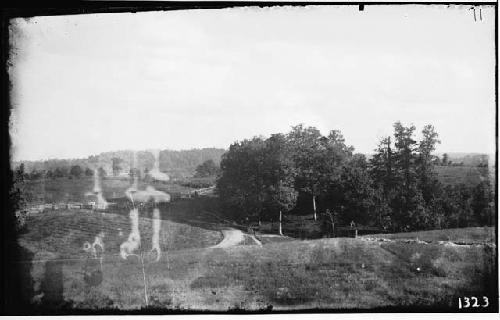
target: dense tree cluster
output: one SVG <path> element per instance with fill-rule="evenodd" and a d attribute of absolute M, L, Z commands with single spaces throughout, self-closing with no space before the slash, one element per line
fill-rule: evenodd
<path fill-rule="evenodd" d="M 287 212 L 295 206 L 298 194 L 294 187 L 295 181 L 298 176 L 296 168 L 290 158 L 290 148 L 286 141 L 286 137 L 280 134 L 273 135 L 268 139 L 256 138 L 231 145 L 228 152 L 223 157 L 221 163 L 221 176 L 217 182 L 217 186 L 220 198 L 228 211 L 235 212 L 235 217 L 265 219 L 277 219 L 283 211 Z"/>
<path fill-rule="evenodd" d="M 194 176 L 198 178 L 202 178 L 216 176 L 219 174 L 219 168 L 212 159 L 209 159 L 204 162 L 198 166 L 196 167 Z"/>
<path fill-rule="evenodd" d="M 368 160 L 365 155 L 354 153 L 354 147 L 347 145 L 341 131 L 333 130 L 325 137 L 315 127 L 294 126 L 288 134 L 275 134 L 268 138 L 257 137 L 232 144 L 221 160 L 221 173 L 217 183 L 217 190 L 224 208 L 241 221 L 277 221 L 284 213 L 297 214 L 312 214 L 315 220 L 326 219 L 328 223 L 346 225 L 352 222 L 363 225 L 376 227 L 388 231 L 402 231 L 486 225 L 494 224 L 494 191 L 488 177 L 475 187 L 462 184 L 443 186 L 436 177 L 435 165 L 442 161 L 433 154 L 439 141 L 438 135 L 433 126 L 427 125 L 422 129 L 419 142 L 415 137 L 416 126 L 405 126 L 398 121 L 394 126 L 394 134 L 381 139 L 372 157 Z"/>

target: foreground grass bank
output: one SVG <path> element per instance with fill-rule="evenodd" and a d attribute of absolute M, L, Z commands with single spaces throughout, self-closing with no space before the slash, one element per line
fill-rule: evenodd
<path fill-rule="evenodd" d="M 335 310 L 385 308 L 430 308 L 434 310 L 456 311 L 458 296 L 489 296 L 491 304 L 495 303 L 495 297 L 491 295 L 495 288 L 495 247 L 484 238 L 481 245 L 459 245 L 451 246 L 434 243 L 391 241 L 371 241 L 361 238 L 356 239 L 342 238 L 299 241 L 269 242 L 260 247 L 252 243 L 226 248 L 209 248 L 221 239 L 218 232 L 162 220 L 161 242 L 163 254 L 159 262 L 154 262 L 149 253 L 150 221 L 146 219 L 141 220 L 140 227 L 143 234 L 143 259 L 131 255 L 126 261 L 117 256 L 119 244 L 124 239 L 118 235 L 120 227 L 126 235 L 127 217 L 107 214 L 103 221 L 82 212 L 68 212 L 53 216 L 41 215 L 28 233 L 22 235 L 21 244 L 36 253 L 31 270 L 35 291 L 34 304 L 42 308 L 111 309 L 115 308 L 131 310 L 149 307 L 165 309 L 225 311 L 236 308 L 248 310 L 330 309 Z M 102 260 L 86 259 L 78 242 L 87 239 L 103 226 L 117 236 L 105 239 L 106 250 Z M 89 271 L 98 271 L 101 278 L 97 282 L 88 281 L 84 274 Z"/>

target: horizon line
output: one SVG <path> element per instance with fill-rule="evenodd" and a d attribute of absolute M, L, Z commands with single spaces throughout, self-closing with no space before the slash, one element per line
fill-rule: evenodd
<path fill-rule="evenodd" d="M 170 149 L 152 148 L 137 150 L 131 149 L 127 149 L 104 151 L 97 154 L 92 154 L 87 156 L 77 157 L 62 157 L 40 158 L 32 160 L 25 159 L 21 160 L 10 160 L 10 163 L 37 162 L 60 160 L 86 160 L 93 156 L 98 156 L 105 153 L 128 152 L 149 152 L 152 150 L 160 150 L 160 152 L 167 151 L 179 152 L 196 150 L 211 149 L 217 149 L 226 151 L 230 148 L 214 147 L 195 147 L 197 148 L 183 149 Z M 431 154 L 438 156 L 445 154 L 451 155 L 453 154 L 476 155 L 480 155 L 495 156 L 496 151 L 492 152 L 468 151 L 447 151 L 443 152 L 434 152 Z M 366 152 L 356 151 L 352 153 L 355 154 L 372 155 L 376 152 Z"/>

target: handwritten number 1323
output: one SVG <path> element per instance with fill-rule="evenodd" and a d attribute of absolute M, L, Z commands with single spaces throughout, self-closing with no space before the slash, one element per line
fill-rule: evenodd
<path fill-rule="evenodd" d="M 482 298 L 482 303 L 480 303 L 479 299 L 476 297 L 461 297 L 457 298 L 459 299 L 458 303 L 459 309 L 473 307 L 471 308 L 486 307 L 489 305 L 488 297 L 484 296 Z"/>

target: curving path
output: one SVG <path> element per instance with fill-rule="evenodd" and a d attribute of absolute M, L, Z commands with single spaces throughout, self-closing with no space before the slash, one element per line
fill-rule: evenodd
<path fill-rule="evenodd" d="M 244 241 L 244 235 L 242 231 L 241 230 L 230 228 L 232 229 L 225 229 L 221 231 L 223 235 L 223 239 L 220 243 L 216 245 L 211 247 L 212 248 L 225 248 L 237 245 Z"/>

